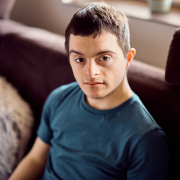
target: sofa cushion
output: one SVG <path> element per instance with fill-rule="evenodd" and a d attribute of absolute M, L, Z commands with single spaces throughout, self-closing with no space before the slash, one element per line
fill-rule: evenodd
<path fill-rule="evenodd" d="M 0 0 L 0 19 L 5 19 L 9 18 L 11 11 L 15 2 L 15 0 Z"/>
<path fill-rule="evenodd" d="M 0 179 L 3 180 L 7 180 L 10 175 L 16 166 L 22 158 L 26 152 L 27 148 L 27 144 L 29 143 L 31 136 L 32 138 L 32 133 L 34 122 L 34 120 L 32 112 L 27 102 L 26 102 L 22 99 L 18 93 L 5 79 L 0 76 L 0 138 Z"/>

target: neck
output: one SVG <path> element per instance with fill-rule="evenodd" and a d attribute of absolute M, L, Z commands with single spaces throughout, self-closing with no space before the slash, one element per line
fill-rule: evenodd
<path fill-rule="evenodd" d="M 95 109 L 102 110 L 106 110 L 114 108 L 120 105 L 130 98 L 131 97 L 133 93 L 128 83 L 126 75 L 123 80 L 119 86 L 114 90 L 114 92 L 108 95 L 107 96 L 100 99 L 93 99 L 86 96 L 86 103 L 91 107 Z"/>

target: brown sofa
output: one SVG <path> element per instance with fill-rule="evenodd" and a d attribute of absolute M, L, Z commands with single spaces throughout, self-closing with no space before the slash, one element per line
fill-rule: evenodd
<path fill-rule="evenodd" d="M 58 86 L 75 81 L 68 60 L 64 47 L 64 37 L 59 35 L 54 34 L 44 30 L 36 28 L 28 27 L 22 24 L 9 20 L 8 15 L 14 1 L 12 0 L 0 0 L 0 75 L 4 76 L 10 82 L 17 88 L 20 94 L 30 105 L 33 111 L 35 119 L 35 124 L 34 131 L 31 142 L 29 145 L 30 148 L 36 136 L 36 132 L 40 119 L 42 107 L 49 93 Z M 162 126 L 164 130 L 167 134 L 169 139 L 170 161 L 168 177 L 169 180 L 180 179 L 178 171 L 180 168 L 180 105 L 180 62 L 177 60 L 180 60 L 180 28 L 175 33 L 170 48 L 169 55 L 167 59 L 167 65 L 165 71 L 138 61 L 134 60 L 128 72 L 128 77 L 130 85 L 134 92 L 137 93 L 147 108 L 160 126 Z"/>

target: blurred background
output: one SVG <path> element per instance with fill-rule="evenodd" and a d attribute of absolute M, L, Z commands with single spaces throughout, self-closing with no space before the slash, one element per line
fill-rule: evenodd
<path fill-rule="evenodd" d="M 180 8 L 179 4 L 180 0 L 174 0 L 174 5 L 172 14 L 156 14 L 152 16 L 148 8 L 148 2 L 140 0 L 128 1 L 130 0 L 123 1 L 119 0 L 119 4 L 118 7 L 127 14 L 130 20 L 131 47 L 134 47 L 137 51 L 135 59 L 145 62 L 151 65 L 159 67 L 165 70 L 165 66 L 170 43 L 172 39 L 174 31 L 180 26 Z M 85 1 L 77 1 L 75 2 L 71 0 L 17 0 L 13 9 L 10 19 L 23 23 L 29 26 L 42 28 L 58 34 L 64 35 L 66 27 L 74 13 L 79 10 Z M 157 21 L 155 17 L 154 21 L 154 16 L 163 20 Z M 118 0 L 113 4 L 117 7 Z M 114 3 L 114 1 L 109 1 L 106 3 Z M 79 2 L 82 2 L 81 6 Z"/>

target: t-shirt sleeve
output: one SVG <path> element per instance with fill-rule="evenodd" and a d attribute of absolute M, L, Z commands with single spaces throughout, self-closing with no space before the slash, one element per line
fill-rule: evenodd
<path fill-rule="evenodd" d="M 48 144 L 51 144 L 50 139 L 51 141 L 52 134 L 50 126 L 50 120 L 53 113 L 52 110 L 54 109 L 52 108 L 54 104 L 54 96 L 53 91 L 48 97 L 43 107 L 41 118 L 40 124 L 37 131 L 37 136 L 44 142 Z"/>
<path fill-rule="evenodd" d="M 127 172 L 127 180 L 165 180 L 167 175 L 169 160 L 169 152 L 167 146 L 167 137 L 165 133 L 160 129 L 155 129 L 144 136 L 138 144 L 135 149 L 131 157 L 129 166 Z"/>

